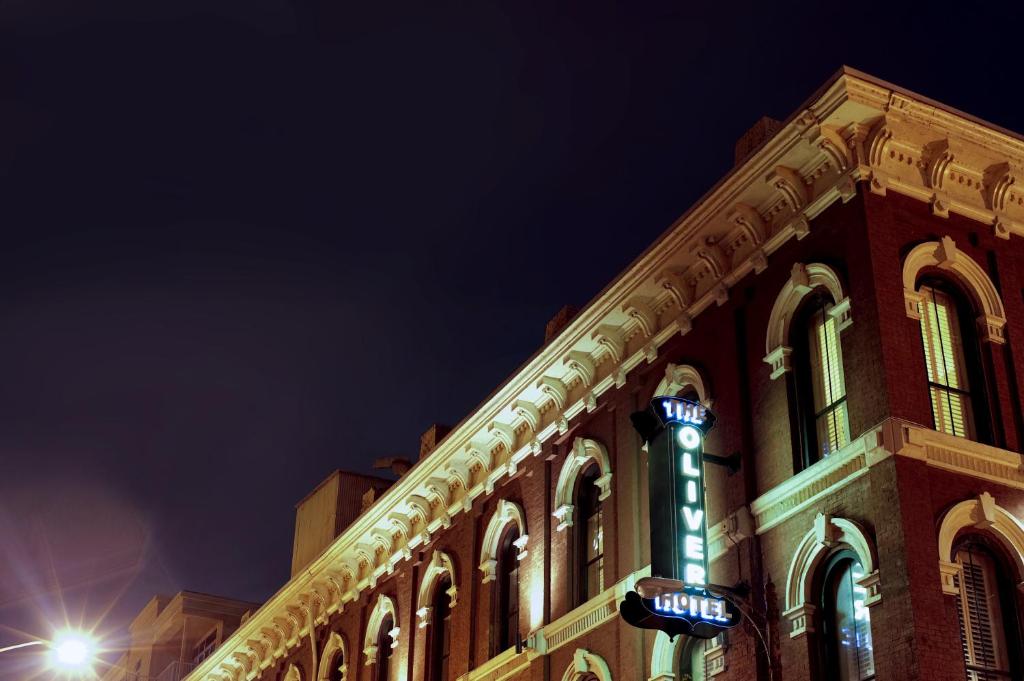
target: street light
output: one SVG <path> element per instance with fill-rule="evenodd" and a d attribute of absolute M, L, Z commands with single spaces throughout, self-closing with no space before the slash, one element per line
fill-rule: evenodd
<path fill-rule="evenodd" d="M 34 646 L 45 646 L 49 648 L 50 663 L 53 667 L 68 672 L 84 672 L 88 670 L 92 663 L 97 646 L 95 640 L 86 633 L 68 630 L 57 633 L 53 640 L 36 640 L 0 648 L 1 653 Z"/>

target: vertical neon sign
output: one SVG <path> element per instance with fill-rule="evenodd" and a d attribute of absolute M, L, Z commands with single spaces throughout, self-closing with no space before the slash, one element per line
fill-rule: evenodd
<path fill-rule="evenodd" d="M 649 465 L 657 475 L 656 488 L 651 490 L 652 526 L 652 542 L 655 538 L 669 550 L 654 552 L 652 546 L 652 575 L 682 580 L 688 587 L 706 587 L 708 569 L 706 529 L 704 470 L 702 457 L 704 433 L 713 425 L 713 418 L 703 405 L 674 397 L 658 397 L 652 405 L 665 429 L 663 435 L 651 443 Z"/>
<path fill-rule="evenodd" d="M 619 608 L 623 618 L 633 626 L 664 631 L 671 636 L 681 634 L 710 638 L 739 623 L 739 613 L 731 602 L 709 589 L 709 566 L 704 469 L 704 438 L 715 422 L 715 416 L 700 403 L 676 397 L 655 397 L 648 410 L 631 415 L 634 426 L 648 444 L 648 481 L 651 537 L 651 578 L 645 581 L 658 584 L 654 592 L 644 596 L 630 591 Z"/>

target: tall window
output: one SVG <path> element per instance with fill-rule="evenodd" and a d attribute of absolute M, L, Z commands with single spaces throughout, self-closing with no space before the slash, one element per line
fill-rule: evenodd
<path fill-rule="evenodd" d="M 934 423 L 937 430 L 962 437 L 975 438 L 974 416 L 968 368 L 965 354 L 963 332 L 955 299 L 946 291 L 927 285 L 920 288 L 923 299 L 921 306 L 921 330 Z"/>
<path fill-rule="evenodd" d="M 956 554 L 956 561 L 962 568 L 962 576 L 959 580 L 959 603 L 958 614 L 967 681 L 998 681 L 1019 677 L 1018 652 L 1010 647 L 1009 642 L 1018 638 L 1015 607 L 1016 595 L 1009 585 L 995 555 L 979 541 L 972 540 L 961 545 Z"/>
<path fill-rule="evenodd" d="M 580 476 L 577 483 L 576 507 L 579 518 L 578 524 L 574 525 L 577 570 L 575 570 L 576 590 L 576 605 L 582 604 L 601 593 L 604 589 L 603 518 L 601 503 L 599 499 L 600 489 L 595 483 L 602 473 L 596 462 L 592 462 Z"/>
<path fill-rule="evenodd" d="M 389 613 L 384 619 L 377 634 L 377 653 L 375 681 L 390 681 L 390 662 L 393 650 L 390 633 L 394 626 L 394 620 Z"/>
<path fill-rule="evenodd" d="M 435 587 L 432 609 L 432 618 L 429 632 L 430 636 L 430 681 L 447 681 L 448 675 L 451 641 L 451 599 L 448 592 L 452 585 L 450 578 L 446 576 L 439 580 Z"/>
<path fill-rule="evenodd" d="M 792 331 L 798 336 L 793 339 L 794 349 L 801 361 L 796 375 L 797 411 L 799 419 L 804 466 L 812 464 L 850 443 L 847 395 L 840 338 L 836 319 L 828 313 L 832 306 L 830 299 L 820 293 L 810 295 L 797 318 Z"/>
<path fill-rule="evenodd" d="M 345 661 L 343 653 L 339 651 L 333 655 L 329 665 L 328 681 L 342 681 L 343 677 L 341 668 Z"/>
<path fill-rule="evenodd" d="M 494 601 L 497 606 L 494 610 L 494 620 L 492 628 L 491 652 L 493 656 L 517 644 L 519 630 L 519 591 L 518 550 L 514 543 L 520 536 L 515 525 L 510 525 L 505 531 L 500 542 L 496 570 L 496 578 L 494 584 Z"/>
<path fill-rule="evenodd" d="M 867 590 L 856 582 L 865 575 L 862 566 L 853 554 L 847 551 L 839 554 L 832 559 L 826 569 L 822 593 L 822 628 L 824 648 L 825 678 L 841 681 L 867 681 L 875 678 L 869 609 L 865 605 Z"/>
<path fill-rule="evenodd" d="M 706 640 L 690 637 L 681 647 L 679 673 L 680 681 L 706 681 L 706 661 L 705 656 Z"/>

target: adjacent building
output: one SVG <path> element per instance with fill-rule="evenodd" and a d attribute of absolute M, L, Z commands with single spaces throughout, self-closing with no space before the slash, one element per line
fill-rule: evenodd
<path fill-rule="evenodd" d="M 319 531 L 324 546 L 304 550 L 290 581 L 192 671 L 189 681 L 383 681 L 760 679 L 983 681 L 1024 677 L 1020 584 L 1024 581 L 1024 415 L 1024 187 L 1024 138 L 856 71 L 842 69 L 785 122 L 763 120 L 737 146 L 736 166 L 582 310 L 559 315 L 544 346 L 446 436 L 427 433 L 420 461 L 356 516 Z M 718 416 L 705 448 L 735 465 L 709 467 L 705 476 L 711 582 L 736 587 L 744 622 L 709 642 L 634 629 L 621 620 L 616 607 L 650 567 L 646 454 L 629 418 L 656 395 L 684 395 L 700 401 Z M 334 514 L 340 502 L 328 493 L 318 506 Z"/>
<path fill-rule="evenodd" d="M 234 632 L 249 614 L 259 608 L 258 604 L 183 590 L 172 597 L 158 595 L 151 599 L 129 626 L 129 640 L 123 652 L 112 665 L 98 667 L 97 672 L 102 681 L 179 681 L 184 678 Z"/>

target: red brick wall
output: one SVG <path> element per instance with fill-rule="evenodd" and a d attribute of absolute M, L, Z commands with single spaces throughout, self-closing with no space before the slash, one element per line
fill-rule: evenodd
<path fill-rule="evenodd" d="M 492 494 L 475 500 L 471 512 L 455 516 L 452 526 L 329 623 L 348 639 L 350 679 L 372 679 L 362 655 L 365 624 L 378 592 L 395 596 L 402 633 L 394 661 L 406 671 L 400 681 L 423 678 L 427 632 L 416 629 L 416 593 L 432 552 L 441 548 L 453 558 L 459 595 L 453 614 L 452 680 L 489 660 L 491 585 L 483 585 L 478 567 L 483 534 L 500 498 L 522 505 L 530 538 L 520 574 L 522 634 L 571 612 L 569 555 L 572 530 L 558 532 L 551 514 L 556 482 L 575 437 L 594 438 L 607 446 L 613 469 L 612 496 L 604 503 L 605 583 L 609 586 L 649 563 L 646 455 L 628 417 L 646 406 L 669 363 L 694 365 L 705 377 L 719 424 L 707 439 L 707 450 L 719 454 L 741 453 L 742 467 L 736 475 L 712 466 L 707 475 L 709 521 L 714 523 L 795 474 L 786 376 L 772 381 L 764 360 L 766 327 L 771 308 L 794 263 L 824 262 L 838 273 L 851 300 L 852 325 L 842 334 L 851 434 L 855 437 L 890 417 L 931 426 L 918 322 L 904 315 L 902 258 L 915 244 L 951 234 L 959 248 L 978 262 L 1001 289 L 1007 317 L 1008 345 L 988 347 L 998 445 L 1017 450 L 1023 434 L 1019 388 L 1024 374 L 1024 350 L 1012 345 L 1024 335 L 1024 250 L 1018 240 L 998 241 L 986 226 L 955 216 L 945 219 L 932 216 L 926 204 L 891 193 L 883 198 L 861 189 L 850 202 L 834 204 L 814 220 L 808 237 L 790 241 L 770 257 L 767 271 L 746 277 L 732 288 L 727 303 L 699 314 L 689 335 L 672 337 L 654 362 L 636 367 L 623 387 L 601 396 L 597 409 L 574 418 L 566 435 L 546 443 L 541 454 L 524 461 L 515 477 L 498 485 Z M 818 512 L 861 523 L 877 547 L 882 599 L 871 611 L 877 678 L 953 681 L 964 676 L 953 600 L 940 590 L 936 529 L 942 513 L 953 504 L 987 490 L 1014 515 L 1024 513 L 1024 492 L 930 468 L 907 457 L 892 457 L 874 465 L 853 483 L 819 498 L 762 536 L 745 539 L 711 566 L 714 582 L 749 585 L 751 614 L 761 622 L 774 656 L 775 680 L 815 679 L 816 635 L 792 640 L 783 612 L 787 576 L 796 546 L 812 527 Z M 546 656 L 539 656 L 518 676 L 543 681 L 561 678 L 577 646 L 602 656 L 616 679 L 648 679 L 654 637 L 613 619 Z M 717 681 L 767 679 L 764 651 L 754 629 L 746 621 L 728 634 L 727 670 Z M 307 645 L 292 656 L 308 668 Z"/>

